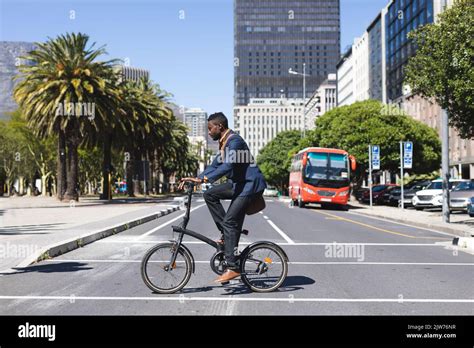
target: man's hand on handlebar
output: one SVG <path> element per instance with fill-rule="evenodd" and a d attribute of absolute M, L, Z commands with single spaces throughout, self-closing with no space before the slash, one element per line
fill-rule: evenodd
<path fill-rule="evenodd" d="M 178 190 L 182 190 L 183 189 L 186 182 L 191 182 L 199 184 L 202 183 L 202 179 L 198 178 L 188 177 L 186 177 L 181 179 L 179 184 L 178 186 Z"/>

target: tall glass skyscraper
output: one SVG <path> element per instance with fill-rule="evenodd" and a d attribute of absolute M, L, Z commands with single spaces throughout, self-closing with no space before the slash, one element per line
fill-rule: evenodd
<path fill-rule="evenodd" d="M 389 101 L 395 100 L 403 95 L 403 80 L 404 78 L 403 69 L 409 59 L 415 52 L 413 45 L 407 38 L 407 34 L 418 27 L 428 23 L 433 23 L 434 19 L 434 0 L 392 0 L 386 15 L 386 46 L 387 68 L 387 92 Z"/>
<path fill-rule="evenodd" d="M 310 97 L 321 83 L 326 79 L 328 74 L 336 72 L 336 65 L 340 56 L 340 7 L 339 0 L 301 0 L 297 1 L 279 0 L 234 0 L 234 105 L 246 105 L 251 98 L 279 98 L 282 94 L 287 98 L 303 98 L 303 85 L 302 76 L 289 74 L 287 70 L 291 68 L 299 73 L 303 73 L 303 63 L 306 64 L 306 84 L 306 98 Z"/>

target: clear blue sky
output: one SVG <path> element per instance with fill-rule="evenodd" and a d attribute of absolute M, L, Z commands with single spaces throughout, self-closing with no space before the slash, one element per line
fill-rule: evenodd
<path fill-rule="evenodd" d="M 129 58 L 130 65 L 150 70 L 152 79 L 174 95 L 173 102 L 188 107 L 201 107 L 209 113 L 222 111 L 232 118 L 233 95 L 233 0 L 46 0 L 0 0 L 0 40 L 9 41 L 43 41 L 64 32 L 85 32 L 99 45 L 106 45 L 110 58 Z M 388 0 L 341 0 L 341 50 L 353 42 L 353 38 L 361 34 Z M 70 19 L 71 11 L 74 11 L 75 19 Z"/>

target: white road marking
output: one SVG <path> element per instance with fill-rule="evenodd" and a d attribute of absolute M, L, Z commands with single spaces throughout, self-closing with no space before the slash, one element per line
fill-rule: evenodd
<path fill-rule="evenodd" d="M 415 246 L 446 247 L 446 244 L 436 243 L 342 243 L 336 242 L 336 245 L 346 245 L 381 246 Z M 156 244 L 161 243 L 168 242 L 172 239 L 171 235 L 169 239 L 146 241 L 124 240 L 101 240 L 94 243 L 108 243 L 112 244 L 116 243 L 131 244 Z M 333 245 L 335 242 L 317 243 L 294 242 L 292 243 L 283 243 L 277 242 L 278 245 L 283 246 L 322 246 Z M 207 244 L 200 241 L 188 241 L 184 240 L 182 244 Z M 254 242 L 240 242 L 239 245 L 248 245 Z"/>
<path fill-rule="evenodd" d="M 135 238 L 135 240 L 138 240 L 149 235 L 150 235 L 160 229 L 183 217 L 186 214 L 182 214 L 170 220 L 165 223 L 162 224 L 143 234 Z M 202 204 L 198 206 L 191 209 L 190 212 L 191 212 L 205 205 L 206 204 Z"/>
<path fill-rule="evenodd" d="M 412 303 L 474 303 L 474 299 L 445 299 L 399 298 L 360 298 L 356 299 L 338 298 L 308 298 L 286 297 L 209 297 L 188 297 L 181 295 L 178 296 L 158 297 L 149 296 L 137 297 L 117 296 L 113 297 L 101 296 L 73 296 L 74 300 L 107 301 L 196 301 L 227 301 L 250 302 L 285 302 L 289 303 L 298 302 L 336 302 L 359 303 Z M 0 300 L 51 300 L 70 301 L 72 296 L 0 296 Z"/>
<path fill-rule="evenodd" d="M 293 265 L 411 265 L 434 266 L 474 266 L 474 263 L 436 263 L 414 262 L 360 262 L 356 261 L 348 262 L 343 261 L 327 262 L 309 262 L 302 261 L 300 262 L 288 262 L 288 264 Z M 108 259 L 52 259 L 44 261 L 54 263 L 86 262 L 93 263 L 140 263 L 141 259 L 136 260 L 130 259 L 126 260 Z M 195 261 L 195 263 L 202 264 L 209 264 L 209 260 L 205 261 Z M 167 262 L 165 261 L 149 261 L 154 263 Z M 185 262 L 183 261 L 176 261 L 179 262 Z"/>
<path fill-rule="evenodd" d="M 268 220 L 269 219 L 267 215 L 266 217 L 264 214 L 263 218 L 264 216 L 264 219 Z"/>
<path fill-rule="evenodd" d="M 378 220 L 391 223 L 409 227 L 427 231 L 451 237 L 456 237 L 456 235 L 448 233 L 438 231 L 431 229 L 416 226 L 407 224 L 408 223 L 403 223 L 378 217 L 366 215 L 364 214 L 360 214 L 356 212 L 347 212 L 350 214 L 356 215 L 362 217 L 370 218 L 371 219 Z"/>
<path fill-rule="evenodd" d="M 267 220 L 267 221 L 275 230 L 276 231 L 290 244 L 292 245 L 296 243 L 291 239 L 290 239 L 288 235 L 287 235 L 277 226 L 270 220 Z"/>

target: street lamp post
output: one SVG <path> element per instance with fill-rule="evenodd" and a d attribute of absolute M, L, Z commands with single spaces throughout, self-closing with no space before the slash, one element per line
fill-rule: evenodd
<path fill-rule="evenodd" d="M 303 63 L 303 73 L 300 73 L 296 71 L 292 70 L 292 68 L 289 68 L 288 72 L 290 73 L 288 74 L 298 75 L 302 75 L 303 77 L 303 124 L 304 122 L 303 129 L 303 137 L 305 137 L 306 123 L 306 76 L 306 65 L 307 64 Z"/>

